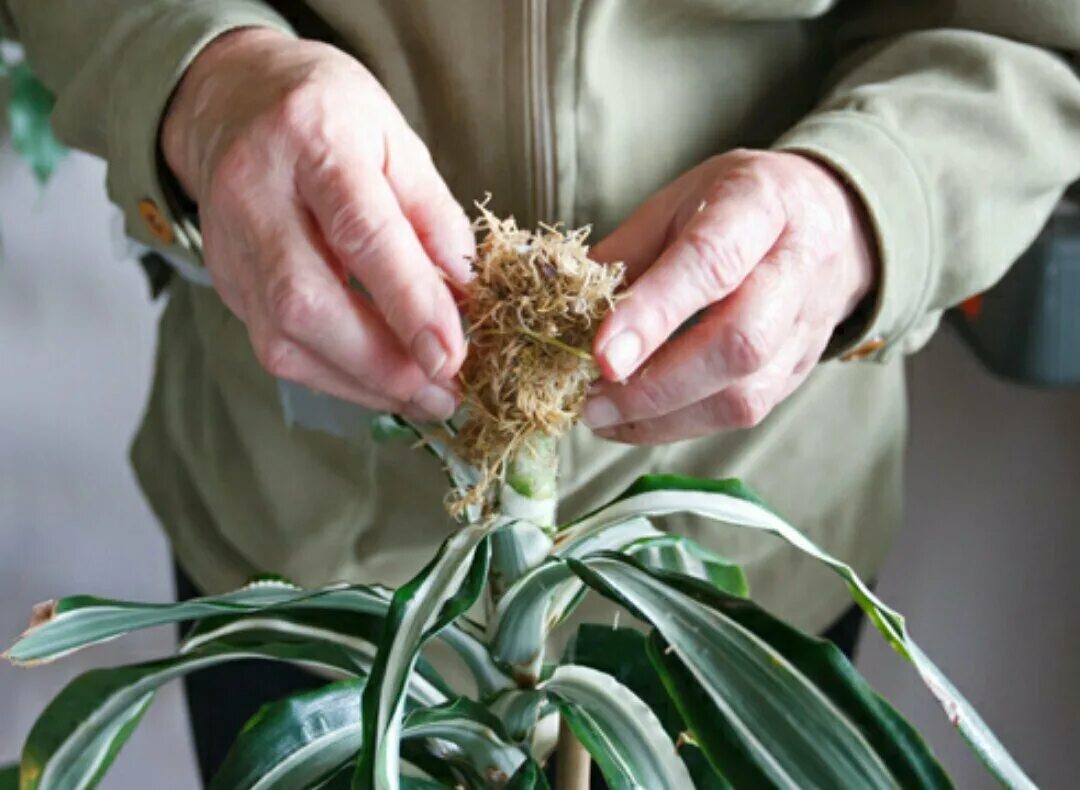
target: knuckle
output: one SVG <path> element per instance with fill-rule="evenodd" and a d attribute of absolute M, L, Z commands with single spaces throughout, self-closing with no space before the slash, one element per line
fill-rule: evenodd
<path fill-rule="evenodd" d="M 210 177 L 209 189 L 210 201 L 218 207 L 232 213 L 247 214 L 254 208 L 253 190 L 252 186 L 260 169 L 259 158 L 248 143 L 242 140 L 234 143 L 219 158 Z"/>
<path fill-rule="evenodd" d="M 303 133 L 311 127 L 313 120 L 320 115 L 323 91 L 320 87 L 317 73 L 309 73 L 289 87 L 279 99 L 269 119 L 279 130 L 288 133 Z"/>
<path fill-rule="evenodd" d="M 725 360 L 729 369 L 737 375 L 744 375 L 760 369 L 767 361 L 770 349 L 767 337 L 760 327 L 752 325 L 737 324 L 728 327 L 724 330 L 722 344 Z"/>
<path fill-rule="evenodd" d="M 769 168 L 762 165 L 762 161 L 757 158 L 747 158 L 736 162 L 724 176 L 713 184 L 717 199 L 721 199 L 735 195 L 766 200 L 774 194 L 775 186 Z"/>
<path fill-rule="evenodd" d="M 775 206 L 780 205 L 787 169 L 782 162 L 777 162 L 773 154 L 766 152 L 749 151 L 740 153 L 729 165 L 728 169 L 710 185 L 709 196 L 710 201 L 737 198 L 751 201 L 764 210 L 771 210 Z"/>
<path fill-rule="evenodd" d="M 721 402 L 722 422 L 732 427 L 739 428 L 751 428 L 760 424 L 770 411 L 768 400 L 762 390 L 737 388 L 728 391 Z"/>
<path fill-rule="evenodd" d="M 340 162 L 336 158 L 332 147 L 317 146 L 310 149 L 307 166 L 317 175 L 319 188 L 335 205 L 345 205 L 351 202 L 354 190 L 348 173 Z"/>
<path fill-rule="evenodd" d="M 646 371 L 631 388 L 627 389 L 624 394 L 625 404 L 630 417 L 634 419 L 642 419 L 663 414 L 668 410 L 667 405 L 671 399 L 671 394 L 667 385 L 657 377 L 648 375 Z"/>
<path fill-rule="evenodd" d="M 644 329 L 643 333 L 647 343 L 652 339 L 650 346 L 658 346 L 681 327 L 686 320 L 681 308 L 680 299 L 658 299 L 642 305 L 638 311 L 640 323 Z"/>
<path fill-rule="evenodd" d="M 318 320 L 320 308 L 319 290 L 315 283 L 310 282 L 304 277 L 293 274 L 282 278 L 273 284 L 270 290 L 269 306 L 271 323 L 279 331 L 289 337 L 300 338 L 309 336 L 313 331 Z"/>
<path fill-rule="evenodd" d="M 296 380 L 299 374 L 298 357 L 298 348 L 292 341 L 278 335 L 270 335 L 261 341 L 255 340 L 254 345 L 257 359 L 263 368 L 271 375 L 277 378 Z"/>
<path fill-rule="evenodd" d="M 717 234 L 701 228 L 695 228 L 687 232 L 685 240 L 696 262 L 696 267 L 701 281 L 701 285 L 712 298 L 718 298 L 730 292 L 739 282 L 740 264 L 738 253 L 730 242 L 726 241 Z"/>
<path fill-rule="evenodd" d="M 394 401 L 406 404 L 411 404 L 421 392 L 426 383 L 423 376 L 406 365 L 402 365 L 390 368 L 378 383 L 378 389 L 384 396 Z"/>
<path fill-rule="evenodd" d="M 335 91 L 322 76 L 320 72 L 315 71 L 302 79 L 285 93 L 265 119 L 271 134 L 282 140 L 289 149 L 295 151 L 302 166 L 315 173 L 333 164 L 338 141 L 343 139 L 342 119 L 349 114 L 341 112 L 340 104 L 334 104 Z"/>
<path fill-rule="evenodd" d="M 744 147 L 738 147 L 731 150 L 729 154 L 732 159 L 737 162 L 747 162 L 752 161 L 761 156 L 760 152 L 756 150 Z"/>
<path fill-rule="evenodd" d="M 337 207 L 332 214 L 327 231 L 327 240 L 333 248 L 351 257 L 362 258 L 374 255 L 387 243 L 392 226 L 388 219 L 375 216 L 359 207 L 343 195 L 348 189 L 339 183 L 333 194 L 343 196 L 337 201 Z M 329 176 L 331 180 L 344 178 L 335 170 Z"/>
<path fill-rule="evenodd" d="M 386 315 L 389 325 L 411 342 L 413 336 L 425 323 L 439 318 L 423 291 L 419 290 L 414 282 L 405 282 L 389 281 L 384 284 L 377 295 L 377 302 L 381 310 Z"/>

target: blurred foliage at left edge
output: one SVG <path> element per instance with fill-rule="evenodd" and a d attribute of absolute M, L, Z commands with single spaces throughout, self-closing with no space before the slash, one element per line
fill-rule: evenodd
<path fill-rule="evenodd" d="M 5 44 L 0 61 L 0 75 L 6 82 L 8 126 L 12 145 L 21 158 L 29 165 L 38 181 L 43 184 L 48 180 L 66 153 L 66 149 L 57 141 L 50 124 L 50 116 L 56 99 L 43 84 L 35 77 L 27 64 L 10 56 L 11 47 Z"/>

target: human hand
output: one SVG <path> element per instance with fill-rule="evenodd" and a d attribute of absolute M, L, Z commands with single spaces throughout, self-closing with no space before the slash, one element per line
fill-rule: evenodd
<path fill-rule="evenodd" d="M 468 219 L 437 172 L 428 151 L 376 80 L 361 64 L 336 48 L 261 29 L 247 29 L 224 35 L 202 52 L 187 72 L 170 107 L 162 129 L 162 149 L 168 165 L 199 208 L 205 265 L 222 300 L 246 325 L 258 360 L 270 373 L 373 409 L 401 412 L 418 419 L 448 418 L 455 409 L 457 394 L 452 381 L 464 358 L 465 344 L 455 300 L 443 276 L 465 282 L 474 243 Z M 367 293 L 362 295 L 348 285 L 354 276 Z"/>
<path fill-rule="evenodd" d="M 805 380 L 825 349 L 835 329 L 870 291 L 875 279 L 875 256 L 864 210 L 837 175 L 814 160 L 795 153 L 736 150 L 711 159 L 686 173 L 649 199 L 592 252 L 598 260 L 624 260 L 632 285 L 597 333 L 594 351 L 606 380 L 596 386 L 585 406 L 584 421 L 603 437 L 636 444 L 655 444 L 708 435 L 724 429 L 753 427 Z M 669 341 L 677 329 L 700 311 L 705 311 L 696 323 Z"/>

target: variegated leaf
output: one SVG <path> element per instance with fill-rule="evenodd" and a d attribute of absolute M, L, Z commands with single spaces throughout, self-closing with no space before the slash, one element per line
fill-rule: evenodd
<path fill-rule="evenodd" d="M 387 619 L 387 629 L 363 696 L 363 743 L 352 787 L 376 790 L 395 790 L 399 787 L 400 761 L 399 750 L 405 683 L 411 673 L 424 642 L 466 612 L 477 600 L 485 584 L 490 550 L 488 538 L 494 525 L 481 524 L 465 527 L 446 540 L 435 559 L 414 578 L 395 593 Z"/>
<path fill-rule="evenodd" d="M 361 700 L 364 679 L 338 683 L 267 705 L 244 727 L 210 786 L 210 790 L 270 790 L 274 788 L 314 787 L 328 783 L 348 785 L 347 776 L 340 776 L 344 769 L 350 769 L 360 747 L 362 735 Z M 416 708 L 407 716 L 402 729 L 402 746 L 405 758 L 432 767 L 449 782 L 468 781 L 470 785 L 504 784 L 528 758 L 523 750 L 507 742 L 487 712 L 475 703 L 461 699 L 438 706 Z M 423 787 L 428 780 L 402 777 L 402 787 Z M 443 787 L 444 783 L 434 783 L 430 786 Z"/>
<path fill-rule="evenodd" d="M 675 476 L 648 476 L 640 479 L 615 501 L 563 530 L 572 535 L 586 534 L 636 516 L 653 517 L 679 513 L 689 513 L 737 527 L 759 530 L 776 536 L 835 571 L 846 583 L 855 601 L 890 645 L 912 663 L 927 688 L 936 698 L 951 722 L 958 728 L 977 755 L 999 781 L 1009 787 L 1031 788 L 1035 786 L 972 706 L 912 639 L 902 616 L 882 602 L 848 564 L 834 558 L 768 508 L 746 486 L 735 480 L 711 481 Z"/>
<path fill-rule="evenodd" d="M 551 677 L 539 687 L 556 702 L 565 720 L 598 764 L 609 786 L 615 790 L 684 790 L 693 786 L 692 780 L 672 741 L 653 711 L 628 688 L 607 674 L 585 666 L 564 665 L 557 668 Z"/>
<path fill-rule="evenodd" d="M 25 745 L 22 760 L 22 790 L 78 790 L 94 786 L 112 762 L 161 685 L 189 673 L 228 662 L 245 659 L 257 659 L 283 661 L 335 671 L 342 674 L 356 674 L 361 670 L 351 655 L 336 645 L 323 642 L 234 646 L 224 642 L 207 644 L 185 655 L 159 661 L 91 671 L 73 680 L 49 705 L 34 724 Z"/>
<path fill-rule="evenodd" d="M 746 762 L 758 772 L 753 780 L 765 786 L 891 788 L 896 784 L 887 767 L 860 731 L 837 706 L 777 650 L 742 626 L 666 583 L 630 559 L 613 553 L 570 562 L 574 570 L 594 589 L 628 608 L 633 614 L 651 625 L 670 643 L 672 652 L 692 674 L 696 687 L 737 733 L 740 747 L 752 758 Z"/>

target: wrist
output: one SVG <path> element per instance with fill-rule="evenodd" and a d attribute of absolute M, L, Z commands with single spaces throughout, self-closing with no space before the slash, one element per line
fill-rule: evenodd
<path fill-rule="evenodd" d="M 869 213 L 863 199 L 842 174 L 817 158 L 797 152 L 791 152 L 811 165 L 817 176 L 821 202 L 831 207 L 835 218 L 832 224 L 839 238 L 836 250 L 837 259 L 844 270 L 843 282 L 848 298 L 840 322 L 853 318 L 867 302 L 871 300 L 877 288 L 880 268 L 878 247 Z"/>
<path fill-rule="evenodd" d="M 845 319 L 849 318 L 876 293 L 879 277 L 880 267 L 878 247 L 869 213 L 862 199 L 854 189 L 838 175 L 833 174 L 843 191 L 850 225 L 851 243 L 850 258 L 852 266 L 852 297 Z"/>
<path fill-rule="evenodd" d="M 228 31 L 212 41 L 200 52 L 188 67 L 170 101 L 162 121 L 159 134 L 159 143 L 164 162 L 189 197 L 197 201 L 200 168 L 205 157 L 204 144 L 200 130 L 204 116 L 212 109 L 209 95 L 215 75 L 220 80 L 222 74 L 238 66 L 242 68 L 254 56 L 287 37 L 281 32 L 269 28 L 249 27 Z M 208 128 L 213 129 L 219 124 L 210 123 Z"/>

